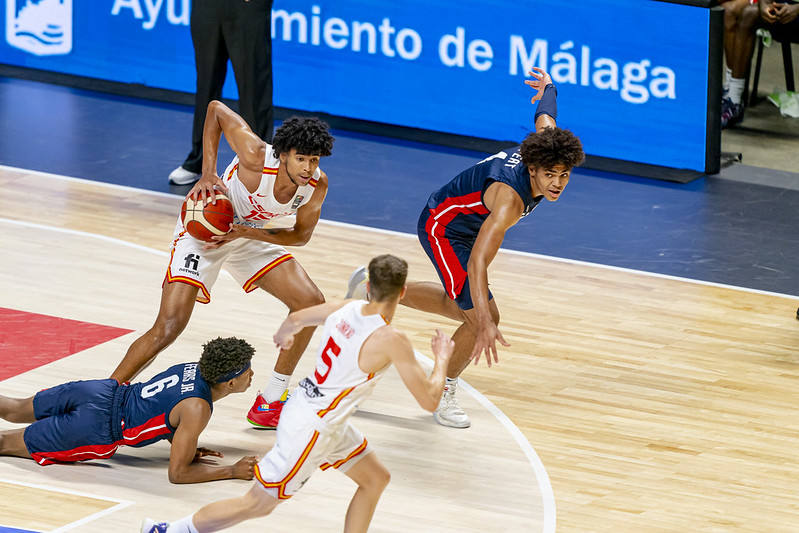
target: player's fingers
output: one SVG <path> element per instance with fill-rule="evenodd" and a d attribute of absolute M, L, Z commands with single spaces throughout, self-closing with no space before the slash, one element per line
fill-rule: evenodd
<path fill-rule="evenodd" d="M 511 346 L 510 345 L 504 338 L 504 337 L 501 332 L 497 331 L 497 340 L 503 345 L 507 347 Z"/>

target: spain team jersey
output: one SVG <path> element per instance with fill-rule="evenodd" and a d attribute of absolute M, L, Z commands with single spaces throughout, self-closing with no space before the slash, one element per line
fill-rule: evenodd
<path fill-rule="evenodd" d="M 427 203 L 430 216 L 428 233 L 434 232 L 442 237 L 451 238 L 473 242 L 476 238 L 481 226 L 490 213 L 483 201 L 483 196 L 488 186 L 495 182 L 505 183 L 514 189 L 524 203 L 523 217 L 533 211 L 544 196 L 533 197 L 528 168 L 522 161 L 519 145 L 496 154 L 465 170 L 430 196 Z"/>
<path fill-rule="evenodd" d="M 358 300 L 347 304 L 329 316 L 324 324 L 315 372 L 300 382 L 299 387 L 303 392 L 306 401 L 313 407 L 320 418 L 329 424 L 333 424 L 346 420 L 355 410 L 360 402 L 370 395 L 377 381 L 384 373 L 388 366 L 375 373 L 368 374 L 362 371 L 359 365 L 359 357 L 362 346 L 369 336 L 377 329 L 388 324 L 381 314 L 363 315 L 362 308 L 369 302 Z"/>
<path fill-rule="evenodd" d="M 213 410 L 210 386 L 200 375 L 198 363 L 185 363 L 175 365 L 160 373 L 147 382 L 130 385 L 121 406 L 123 445 L 141 447 L 172 436 L 175 429 L 169 423 L 169 414 L 178 403 L 188 398 L 196 397 L 205 400 Z"/>
<path fill-rule="evenodd" d="M 228 196 L 233 204 L 236 216 L 234 222 L 255 227 L 261 227 L 273 220 L 288 216 L 295 215 L 298 208 L 305 204 L 310 200 L 322 171 L 317 168 L 308 184 L 298 187 L 293 197 L 286 203 L 279 203 L 274 196 L 274 185 L 280 163 L 280 158 L 275 156 L 271 145 L 266 144 L 266 152 L 261 181 L 256 191 L 250 193 L 238 178 L 239 156 L 235 156 L 221 177 L 228 188 Z"/>

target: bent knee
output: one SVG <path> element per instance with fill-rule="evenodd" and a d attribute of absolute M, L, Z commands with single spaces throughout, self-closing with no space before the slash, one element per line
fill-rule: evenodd
<path fill-rule="evenodd" d="M 251 517 L 260 517 L 265 516 L 271 513 L 277 505 L 279 501 L 257 485 L 254 485 L 242 498 L 242 512 Z"/>
<path fill-rule="evenodd" d="M 380 467 L 371 472 L 369 476 L 361 486 L 366 490 L 373 492 L 382 492 L 391 481 L 391 474 L 381 463 Z"/>
<path fill-rule="evenodd" d="M 325 298 L 321 291 L 315 286 L 310 287 L 303 291 L 299 291 L 294 294 L 294 298 L 288 304 L 289 309 L 291 312 L 325 303 Z"/>

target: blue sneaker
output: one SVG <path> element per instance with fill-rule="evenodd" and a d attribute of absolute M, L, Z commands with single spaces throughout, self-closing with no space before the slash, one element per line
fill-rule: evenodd
<path fill-rule="evenodd" d="M 148 518 L 143 520 L 141 528 L 141 533 L 166 533 L 169 526 L 169 522 L 156 522 L 153 520 Z"/>

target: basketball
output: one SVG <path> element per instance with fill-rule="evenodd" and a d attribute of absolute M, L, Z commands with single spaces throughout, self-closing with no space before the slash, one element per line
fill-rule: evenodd
<path fill-rule="evenodd" d="M 196 201 L 191 198 L 186 198 L 181 209 L 181 219 L 188 233 L 193 237 L 199 240 L 210 242 L 213 236 L 227 233 L 230 225 L 234 219 L 234 208 L 227 196 L 216 190 L 216 203 L 212 204 L 209 198 L 204 207 L 200 198 Z"/>

